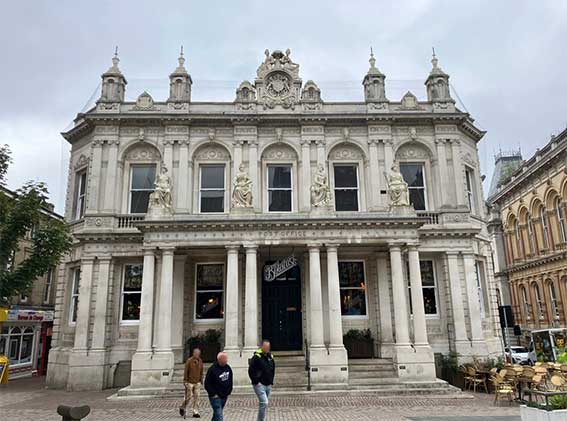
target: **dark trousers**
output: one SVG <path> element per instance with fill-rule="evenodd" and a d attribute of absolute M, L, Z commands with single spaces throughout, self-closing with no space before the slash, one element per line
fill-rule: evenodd
<path fill-rule="evenodd" d="M 213 410 L 213 416 L 211 421 L 223 421 L 223 410 L 225 406 L 227 399 L 228 398 L 213 397 L 209 397 L 209 399 L 211 406 Z"/>

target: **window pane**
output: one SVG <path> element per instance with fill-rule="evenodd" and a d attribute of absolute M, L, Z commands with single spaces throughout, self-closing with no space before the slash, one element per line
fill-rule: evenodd
<path fill-rule="evenodd" d="M 223 290 L 224 272 L 224 266 L 221 264 L 198 264 L 197 267 L 197 290 Z"/>
<path fill-rule="evenodd" d="M 131 191 L 131 206 L 130 213 L 146 213 L 148 208 L 149 201 L 149 197 L 152 191 Z"/>
<path fill-rule="evenodd" d="M 358 211 L 358 190 L 335 190 L 335 207 L 336 211 Z"/>
<path fill-rule="evenodd" d="M 291 190 L 274 190 L 269 192 L 269 211 L 291 211 L 292 207 L 291 200 Z"/>
<path fill-rule="evenodd" d="M 437 314 L 436 303 L 435 288 L 423 288 L 423 297 L 425 310 L 425 314 Z"/>
<path fill-rule="evenodd" d="M 142 286 L 142 282 L 143 264 L 137 265 L 125 265 L 125 271 L 124 286 L 123 290 L 126 292 L 133 291 L 141 291 Z"/>
<path fill-rule="evenodd" d="M 201 191 L 201 212 L 224 212 L 224 190 L 210 190 L 208 191 Z"/>
<path fill-rule="evenodd" d="M 148 166 L 132 166 L 132 189 L 146 189 L 153 190 L 154 186 L 155 174 L 155 165 Z"/>
<path fill-rule="evenodd" d="M 426 210 L 425 201 L 425 193 L 423 189 L 409 189 L 409 196 L 410 202 L 414 207 L 415 210 Z"/>
<path fill-rule="evenodd" d="M 73 294 L 75 295 L 79 293 L 79 285 L 81 272 L 80 269 L 76 269 L 74 272 L 73 277 L 74 275 L 73 288 Z"/>
<path fill-rule="evenodd" d="M 357 172 L 355 166 L 345 166 L 341 165 L 334 167 L 334 173 L 335 177 L 334 179 L 335 183 L 335 187 L 351 187 L 358 188 L 357 179 Z"/>
<path fill-rule="evenodd" d="M 85 193 L 86 189 L 86 172 L 82 172 L 80 176 L 79 186 L 79 194 L 82 195 Z"/>
<path fill-rule="evenodd" d="M 424 187 L 423 170 L 423 166 L 420 164 L 412 164 L 404 163 L 400 165 L 400 171 L 404 179 L 408 184 L 409 187 Z"/>
<path fill-rule="evenodd" d="M 340 287 L 354 287 L 359 288 L 364 287 L 365 282 L 364 277 L 364 266 L 362 262 L 339 262 L 339 273 Z"/>
<path fill-rule="evenodd" d="M 223 306 L 222 308 L 223 292 L 197 292 L 196 303 L 196 319 L 223 319 Z"/>
<path fill-rule="evenodd" d="M 212 188 L 215 189 L 224 189 L 224 166 L 202 166 L 201 169 L 201 188 L 206 189 Z"/>
<path fill-rule="evenodd" d="M 291 166 L 268 166 L 268 188 L 291 188 Z"/>
<path fill-rule="evenodd" d="M 422 285 L 425 286 L 435 286 L 434 274 L 433 269 L 433 261 L 420 261 L 420 269 L 422 280 Z"/>
<path fill-rule="evenodd" d="M 76 323 L 77 319 L 78 303 L 78 299 L 79 298 L 75 297 L 73 298 L 72 299 L 72 308 L 71 313 L 72 311 L 71 317 L 71 321 Z"/>
<path fill-rule="evenodd" d="M 366 315 L 365 289 L 341 289 L 341 314 L 345 316 L 353 316 Z"/>
<path fill-rule="evenodd" d="M 141 293 L 137 292 L 138 293 L 128 293 L 124 294 L 123 299 L 123 303 L 122 320 L 140 320 Z"/>

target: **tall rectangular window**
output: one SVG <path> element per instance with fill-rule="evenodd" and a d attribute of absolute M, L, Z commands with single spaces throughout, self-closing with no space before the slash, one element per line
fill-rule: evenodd
<path fill-rule="evenodd" d="M 343 261 L 338 263 L 339 267 L 340 296 L 341 302 L 341 314 L 344 316 L 366 316 L 367 312 L 366 299 L 366 289 L 364 261 Z"/>
<path fill-rule="evenodd" d="M 141 296 L 142 290 L 142 286 L 143 264 L 128 264 L 124 266 L 124 272 L 122 288 L 122 308 L 121 321 L 126 322 L 130 322 L 139 321 L 140 317 Z"/>
<path fill-rule="evenodd" d="M 76 173 L 75 197 L 74 206 L 73 219 L 77 220 L 82 218 L 84 216 L 86 201 L 86 188 L 87 174 L 86 170 Z"/>
<path fill-rule="evenodd" d="M 465 169 L 466 193 L 467 198 L 468 202 L 470 212 L 475 214 L 475 207 L 474 184 L 474 175 L 473 170 L 467 168 Z"/>
<path fill-rule="evenodd" d="M 482 264 L 479 260 L 475 262 L 476 274 L 476 284 L 478 296 L 480 312 L 481 312 L 481 316 L 485 316 L 485 307 L 483 287 L 483 281 Z"/>
<path fill-rule="evenodd" d="M 77 320 L 77 315 L 79 296 L 79 290 L 81 274 L 81 268 L 75 268 L 72 272 L 72 284 L 70 302 L 69 323 L 74 324 Z"/>
<path fill-rule="evenodd" d="M 196 291 L 195 318 L 199 320 L 222 319 L 224 316 L 223 295 L 224 291 L 224 264 L 219 263 L 196 264 Z"/>
<path fill-rule="evenodd" d="M 335 205 L 336 211 L 359 211 L 358 196 L 358 169 L 356 165 L 334 165 L 334 183 Z"/>
<path fill-rule="evenodd" d="M 404 179 L 408 185 L 410 203 L 414 206 L 415 210 L 427 210 L 427 201 L 426 188 L 423 164 L 417 163 L 400 163 L 400 171 Z"/>
<path fill-rule="evenodd" d="M 150 194 L 154 191 L 154 187 L 156 167 L 155 165 L 136 165 L 131 168 L 130 200 L 130 213 L 135 214 L 142 214 L 147 212 Z"/>
<path fill-rule="evenodd" d="M 43 299 L 43 303 L 45 304 L 49 304 L 50 300 L 51 290 L 53 279 L 54 268 L 50 268 L 47 273 Z"/>
<path fill-rule="evenodd" d="M 268 212 L 292 212 L 292 169 L 291 165 L 269 165 L 268 170 Z"/>
<path fill-rule="evenodd" d="M 200 212 L 205 213 L 220 213 L 224 212 L 225 192 L 225 169 L 224 165 L 209 165 L 200 167 Z"/>
<path fill-rule="evenodd" d="M 420 271 L 422 282 L 422 290 L 425 314 L 430 316 L 438 314 L 437 303 L 437 297 L 436 282 L 434 264 L 433 260 L 420 260 Z M 407 262 L 406 269 L 408 276 L 408 290 L 410 309 L 410 313 L 413 314 L 413 309 L 411 299 L 411 281 L 409 277 L 409 262 Z"/>

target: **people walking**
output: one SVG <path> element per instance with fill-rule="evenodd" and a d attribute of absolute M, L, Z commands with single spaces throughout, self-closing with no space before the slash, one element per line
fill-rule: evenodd
<path fill-rule="evenodd" d="M 203 379 L 203 362 L 201 358 L 201 350 L 198 348 L 194 348 L 191 357 L 186 360 L 184 371 L 184 376 L 185 398 L 179 409 L 179 414 L 185 418 L 187 405 L 191 402 L 192 404 L 192 412 L 194 418 L 200 418 L 199 409 L 199 394 Z"/>
<path fill-rule="evenodd" d="M 228 363 L 228 357 L 226 353 L 220 352 L 217 356 L 217 361 L 208 369 L 205 380 L 205 388 L 208 394 L 210 403 L 213 410 L 213 414 L 212 421 L 223 421 L 223 410 L 226 404 L 228 397 L 232 392 L 233 386 L 233 375 L 232 370 Z"/>
<path fill-rule="evenodd" d="M 263 340 L 260 348 L 254 354 L 249 364 L 248 374 L 259 401 L 259 407 L 257 421 L 264 421 L 266 418 L 266 412 L 268 405 L 268 401 L 273 385 L 275 374 L 275 362 L 271 352 L 271 343 L 267 340 Z"/>

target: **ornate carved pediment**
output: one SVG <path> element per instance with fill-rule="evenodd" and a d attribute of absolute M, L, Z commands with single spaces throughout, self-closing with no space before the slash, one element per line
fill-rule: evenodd
<path fill-rule="evenodd" d="M 132 109 L 132 110 L 139 111 L 154 111 L 158 109 L 154 104 L 154 101 L 150 94 L 145 91 L 137 98 L 136 103 L 136 104 Z"/>
<path fill-rule="evenodd" d="M 158 151 L 153 147 L 149 145 L 140 145 L 135 147 L 128 152 L 126 156 L 126 160 L 133 162 L 138 161 L 160 161 L 160 155 Z"/>
<path fill-rule="evenodd" d="M 265 61 L 257 68 L 257 78 L 265 78 L 270 73 L 276 70 L 284 70 L 293 77 L 299 77 L 299 65 L 293 62 L 290 57 L 291 52 L 289 48 L 286 50 L 285 54 L 279 50 L 274 50 L 271 54 L 267 48 L 265 51 Z"/>
<path fill-rule="evenodd" d="M 74 169 L 77 170 L 87 166 L 89 162 L 89 158 L 83 154 L 81 154 L 78 159 L 74 166 Z"/>
<path fill-rule="evenodd" d="M 274 51 L 271 55 L 267 49 L 265 52 L 266 58 L 257 71 L 257 77 L 255 87 L 257 91 L 258 101 L 263 105 L 264 109 L 272 109 L 277 106 L 281 106 L 285 109 L 294 109 L 296 104 L 299 102 L 301 82 L 299 78 L 299 65 L 293 62 L 290 58 L 291 51 L 288 49 L 285 54 L 278 50 Z"/>
<path fill-rule="evenodd" d="M 330 156 L 331 159 L 337 161 L 337 160 L 352 161 L 362 160 L 364 157 L 362 152 L 358 148 L 351 145 L 345 145 L 334 148 Z"/>
<path fill-rule="evenodd" d="M 409 90 L 402 98 L 400 107 L 397 109 L 402 110 L 417 110 L 422 109 L 419 105 L 417 97 L 412 93 Z"/>
<path fill-rule="evenodd" d="M 223 161 L 230 159 L 229 153 L 222 147 L 218 145 L 207 145 L 198 149 L 195 155 L 195 159 L 202 161 L 208 160 Z"/>
<path fill-rule="evenodd" d="M 290 147 L 284 144 L 276 145 L 271 146 L 264 151 L 262 155 L 263 159 L 276 160 L 296 160 L 297 156 L 294 150 Z"/>
<path fill-rule="evenodd" d="M 428 150 L 423 146 L 417 142 L 411 142 L 401 146 L 396 153 L 396 159 L 431 159 L 430 154 Z"/>

